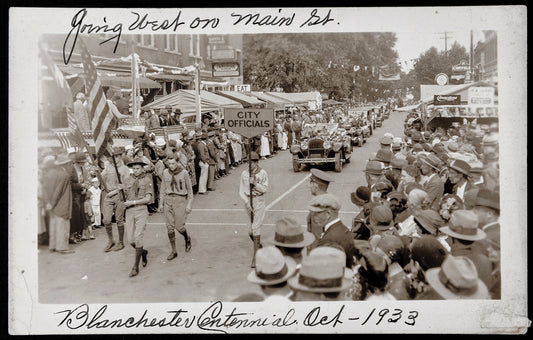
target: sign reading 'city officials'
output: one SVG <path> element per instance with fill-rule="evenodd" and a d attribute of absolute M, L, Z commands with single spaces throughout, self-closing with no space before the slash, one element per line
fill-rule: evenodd
<path fill-rule="evenodd" d="M 259 135 L 274 128 L 274 109 L 234 109 L 226 108 L 224 111 L 224 124 L 227 129 L 243 136 L 249 138 Z"/>

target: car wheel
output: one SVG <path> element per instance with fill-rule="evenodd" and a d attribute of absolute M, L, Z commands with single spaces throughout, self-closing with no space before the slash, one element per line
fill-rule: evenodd
<path fill-rule="evenodd" d="M 300 162 L 299 164 L 298 161 L 298 157 L 296 156 L 294 157 L 293 158 L 293 168 L 294 172 L 300 172 L 301 168 Z"/>

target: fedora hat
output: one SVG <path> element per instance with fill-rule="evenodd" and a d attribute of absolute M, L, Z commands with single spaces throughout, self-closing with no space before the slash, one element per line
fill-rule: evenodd
<path fill-rule="evenodd" d="M 500 198 L 498 193 L 494 191 L 486 189 L 480 189 L 477 194 L 475 204 L 477 206 L 483 206 L 491 208 L 499 211 L 500 209 L 500 205 L 499 200 Z"/>
<path fill-rule="evenodd" d="M 379 149 L 376 154 L 374 159 L 372 160 L 382 162 L 389 164 L 391 162 L 394 155 L 392 151 L 390 150 L 383 149 Z"/>
<path fill-rule="evenodd" d="M 390 136 L 384 136 L 380 138 L 379 137 L 379 142 L 381 145 L 388 146 L 392 144 L 393 140 Z"/>
<path fill-rule="evenodd" d="M 255 257 L 255 270 L 251 271 L 247 277 L 248 281 L 256 284 L 265 285 L 275 285 L 284 282 L 294 274 L 296 270 L 296 262 L 291 257 L 283 256 L 280 250 L 274 246 L 265 246 L 257 250 Z"/>
<path fill-rule="evenodd" d="M 337 256 L 342 263 L 346 263 L 346 253 L 342 247 L 338 244 L 334 243 L 327 243 L 329 244 L 319 246 L 314 248 L 310 251 L 309 255 L 316 256 Z M 353 269 L 346 267 L 344 269 L 344 274 L 345 278 L 352 278 L 354 274 Z"/>
<path fill-rule="evenodd" d="M 308 207 L 309 210 L 315 212 L 321 212 L 327 210 L 340 210 L 341 204 L 335 196 L 331 194 L 323 194 L 314 197 L 311 201 Z"/>
<path fill-rule="evenodd" d="M 315 241 L 315 236 L 308 231 L 303 229 L 292 217 L 286 216 L 276 221 L 274 231 L 274 233 L 265 235 L 265 243 L 288 248 L 302 248 L 309 245 Z"/>
<path fill-rule="evenodd" d="M 448 166 L 448 167 L 457 171 L 469 177 L 471 176 L 471 166 L 466 162 L 462 160 L 454 159 L 453 159 L 449 165 Z"/>
<path fill-rule="evenodd" d="M 398 158 L 394 158 L 391 163 L 391 168 L 394 169 L 402 169 L 408 165 L 408 161 L 405 159 Z"/>
<path fill-rule="evenodd" d="M 412 151 L 415 152 L 420 152 L 424 151 L 424 149 L 422 145 L 423 144 L 417 143 L 415 143 L 412 147 Z"/>
<path fill-rule="evenodd" d="M 370 174 L 381 175 L 382 173 L 383 168 L 383 164 L 381 162 L 374 160 L 368 160 L 366 164 L 365 170 L 362 171 Z"/>
<path fill-rule="evenodd" d="M 139 164 L 143 166 L 149 165 L 141 158 L 139 157 L 137 158 L 135 158 L 129 162 L 128 162 L 127 166 L 130 167 L 134 165 Z"/>
<path fill-rule="evenodd" d="M 419 158 L 419 160 L 425 163 L 438 171 L 440 167 L 442 161 L 435 155 L 433 154 L 428 154 L 426 155 L 421 155 L 423 156 Z"/>
<path fill-rule="evenodd" d="M 436 237 L 432 235 L 421 235 L 420 238 L 413 239 L 413 242 L 410 247 L 410 256 L 413 260 L 418 262 L 424 271 L 425 271 L 431 268 L 436 268 L 440 267 L 448 254 L 448 252 Z"/>
<path fill-rule="evenodd" d="M 467 256 L 456 256 L 448 255 L 442 264 L 440 268 L 433 268 L 426 271 L 425 276 L 427 281 L 436 292 L 445 299 L 451 300 L 456 299 L 491 299 L 490 294 L 485 284 L 479 279 L 477 270 L 475 264 Z"/>
<path fill-rule="evenodd" d="M 455 210 L 452 214 L 448 225 L 445 226 L 439 229 L 444 233 L 455 238 L 470 241 L 478 241 L 486 238 L 486 233 L 478 227 L 479 224 L 477 215 L 473 211 L 465 210 Z"/>
<path fill-rule="evenodd" d="M 458 143 L 452 140 L 453 141 L 448 141 L 444 146 L 445 150 L 448 152 L 457 152 L 459 149 L 459 147 Z"/>
<path fill-rule="evenodd" d="M 399 237 L 392 235 L 383 235 L 379 240 L 377 244 L 376 248 L 379 249 L 386 255 L 390 258 L 392 262 L 397 262 L 401 261 L 404 255 L 405 245 Z"/>
<path fill-rule="evenodd" d="M 437 211 L 430 209 L 426 209 L 428 210 L 423 210 L 418 213 L 414 214 L 414 218 L 425 230 L 434 235 L 435 235 L 438 229 L 444 225 L 444 221 L 440 215 Z"/>
<path fill-rule="evenodd" d="M 373 229 L 380 231 L 386 230 L 390 228 L 393 224 L 393 215 L 391 210 L 388 206 L 382 205 L 378 205 L 373 207 L 370 213 L 369 226 Z"/>
<path fill-rule="evenodd" d="M 328 254 L 311 252 L 308 256 L 303 259 L 299 273 L 295 276 L 288 279 L 288 283 L 291 288 L 298 291 L 321 293 L 338 292 L 348 289 L 351 285 L 351 280 L 345 277 L 345 261 L 339 256 L 333 253 Z"/>
<path fill-rule="evenodd" d="M 63 154 L 59 154 L 54 162 L 55 165 L 63 165 L 72 162 L 72 161 L 67 155 L 62 153 Z"/>
<path fill-rule="evenodd" d="M 352 202 L 356 205 L 361 206 L 369 202 L 371 197 L 371 192 L 370 188 L 367 187 L 369 186 L 361 186 L 357 187 L 356 191 L 351 193 L 350 196 Z"/>

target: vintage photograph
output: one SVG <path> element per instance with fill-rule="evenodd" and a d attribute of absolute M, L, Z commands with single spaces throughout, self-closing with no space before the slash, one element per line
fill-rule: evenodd
<path fill-rule="evenodd" d="M 440 25 L 427 31 L 414 25 L 371 30 L 348 27 L 341 31 L 224 31 L 180 33 L 171 26 L 215 25 L 215 19 L 193 19 L 190 25 L 184 11 L 166 11 L 168 21 L 159 23 L 140 10 L 125 11 L 123 24 L 101 19 L 94 9 L 70 9 L 65 32 L 40 32 L 35 39 L 34 109 L 31 113 L 35 158 L 32 196 L 14 203 L 35 211 L 35 222 L 26 229 L 36 282 L 31 301 L 54 312 L 50 333 L 62 333 L 91 306 L 103 313 L 109 305 L 135 304 L 143 309 L 162 304 L 200 303 L 208 307 L 216 303 L 271 306 L 334 302 L 337 309 L 322 320 L 339 320 L 345 305 L 353 315 L 357 303 L 365 301 L 368 312 L 347 318 L 342 332 L 360 332 L 366 322 L 414 324 L 419 313 L 404 307 L 449 300 L 459 303 L 505 303 L 504 273 L 514 270 L 505 257 L 500 224 L 523 243 L 526 227 L 506 224 L 501 217 L 510 213 L 500 192 L 525 180 L 525 172 L 513 177 L 502 173 L 502 153 L 518 157 L 502 147 L 502 137 L 509 133 L 509 108 L 501 106 L 509 92 L 501 65 L 512 62 L 500 56 L 502 38 L 509 35 L 498 25 Z M 234 26 L 267 24 L 278 27 L 297 21 L 301 12 L 281 9 L 268 16 L 258 11 L 226 11 Z M 316 9 L 305 23 L 325 26 L 339 11 Z M 119 334 L 129 314 L 105 318 Z M 293 326 L 306 330 L 311 313 Z M 238 332 L 266 332 L 244 326 Z M 207 320 L 211 330 L 221 325 Z M 97 328 L 110 326 L 100 319 Z M 463 326 L 449 332 L 467 332 Z"/>

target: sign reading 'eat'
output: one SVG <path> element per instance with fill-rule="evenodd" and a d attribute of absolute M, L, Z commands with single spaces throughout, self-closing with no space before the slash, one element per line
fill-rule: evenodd
<path fill-rule="evenodd" d="M 226 108 L 224 111 L 224 124 L 227 129 L 243 136 L 249 138 L 262 134 L 274 128 L 274 109 L 238 109 Z"/>

